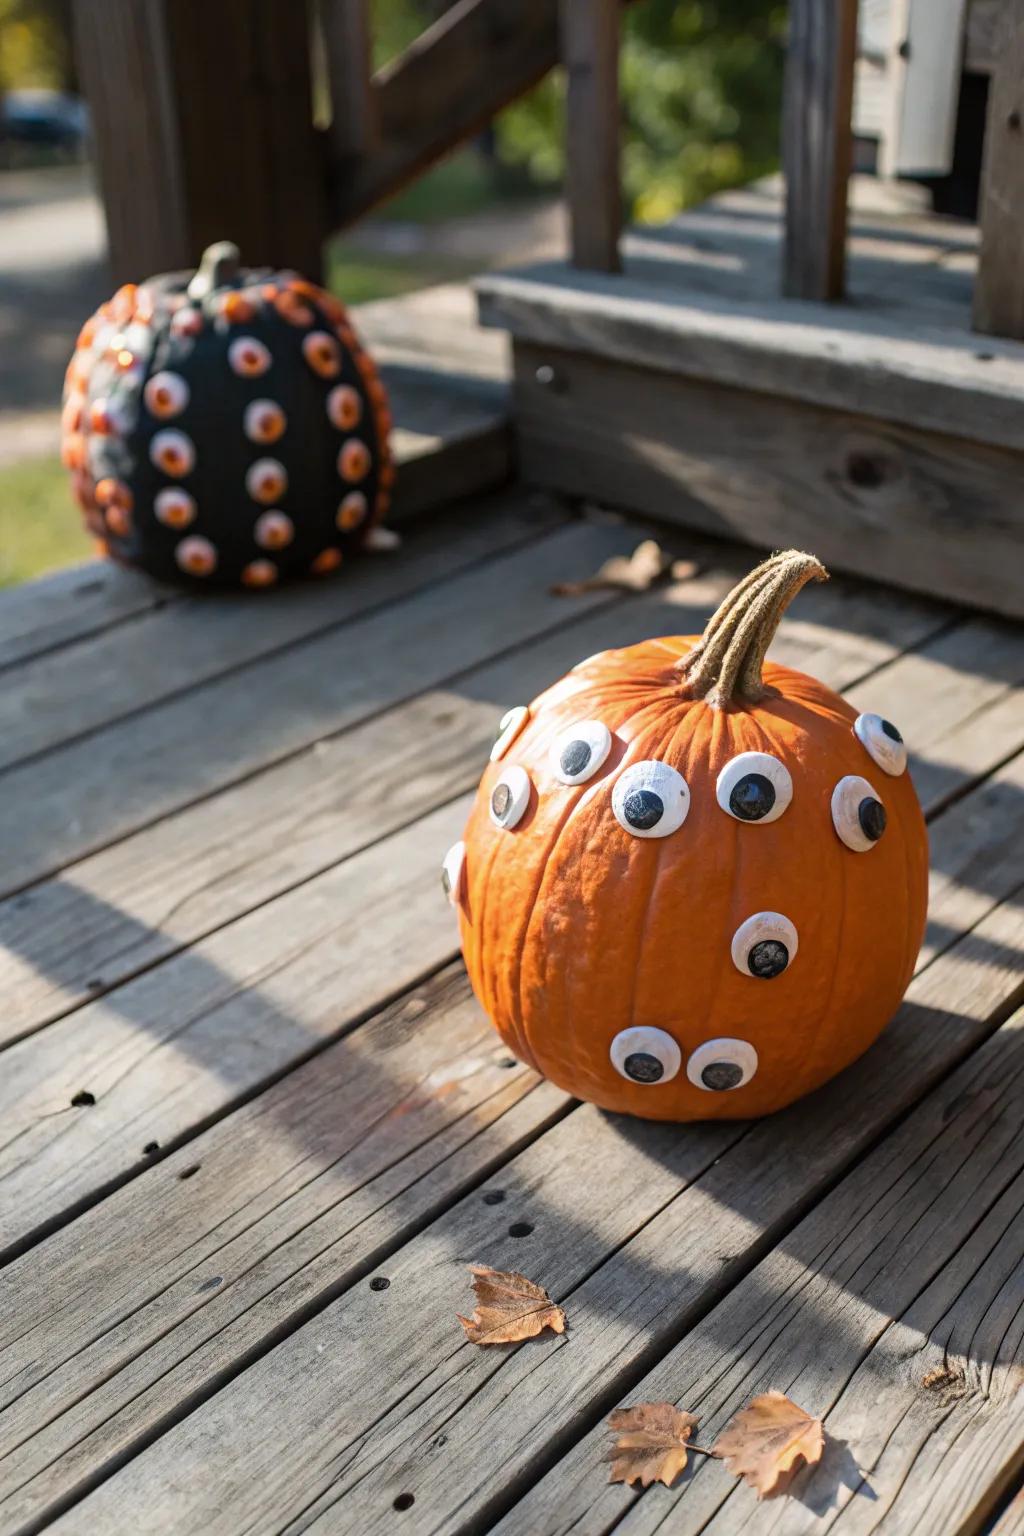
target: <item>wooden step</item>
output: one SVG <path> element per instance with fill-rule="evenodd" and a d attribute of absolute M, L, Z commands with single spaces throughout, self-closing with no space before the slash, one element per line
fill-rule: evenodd
<path fill-rule="evenodd" d="M 978 233 L 973 226 L 925 212 L 918 191 L 857 179 L 854 184 L 849 299 L 841 305 L 821 305 L 779 298 L 781 202 L 775 181 L 721 196 L 661 228 L 637 231 L 626 238 L 624 275 L 585 273 L 555 263 L 483 277 L 476 284 L 482 323 L 511 331 L 514 345 L 513 411 L 524 478 L 573 495 L 596 497 L 760 546 L 806 543 L 834 567 L 1024 617 L 1024 520 L 1020 492 L 1024 462 L 1024 345 L 977 335 L 969 327 Z"/>

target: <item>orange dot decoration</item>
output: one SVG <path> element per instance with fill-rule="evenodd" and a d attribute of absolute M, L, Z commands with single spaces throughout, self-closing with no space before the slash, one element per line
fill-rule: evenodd
<path fill-rule="evenodd" d="M 87 528 L 111 558 L 143 568 L 162 581 L 267 589 L 291 578 L 323 576 L 338 570 L 386 514 L 394 472 L 388 446 L 390 423 L 386 393 L 370 356 L 362 349 L 345 305 L 316 285 L 291 273 L 242 269 L 236 248 L 223 242 L 207 250 L 197 271 L 126 284 L 82 326 L 66 375 L 62 419 L 62 457 Z"/>

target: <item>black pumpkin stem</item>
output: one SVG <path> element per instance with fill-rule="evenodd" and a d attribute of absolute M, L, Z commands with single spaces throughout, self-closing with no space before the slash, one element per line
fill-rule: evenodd
<path fill-rule="evenodd" d="M 747 575 L 727 596 L 710 620 L 699 643 L 679 664 L 685 696 L 704 699 L 715 708 L 757 703 L 769 694 L 762 677 L 763 662 L 787 606 L 809 580 L 826 581 L 829 573 L 815 557 L 794 549 L 773 555 Z"/>

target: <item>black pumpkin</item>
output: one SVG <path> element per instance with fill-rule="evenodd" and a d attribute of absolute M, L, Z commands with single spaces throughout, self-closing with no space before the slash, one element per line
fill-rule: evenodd
<path fill-rule="evenodd" d="M 387 444 L 390 421 L 385 391 L 339 300 L 293 273 L 240 269 L 237 248 L 224 243 L 208 249 L 196 273 L 171 274 L 124 287 L 84 325 L 65 378 L 62 456 L 87 525 L 106 553 L 161 578 L 267 588 L 286 576 L 335 570 L 386 513 L 393 475 Z"/>

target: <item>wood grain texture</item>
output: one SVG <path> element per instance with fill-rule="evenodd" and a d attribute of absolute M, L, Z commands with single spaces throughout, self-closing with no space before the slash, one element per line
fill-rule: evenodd
<path fill-rule="evenodd" d="M 325 50 L 331 105 L 328 139 L 333 156 L 342 161 L 371 151 L 378 135 L 376 103 L 372 86 L 372 35 L 369 0 L 320 0 L 319 15 Z"/>
<path fill-rule="evenodd" d="M 376 1269 L 388 1280 L 387 1253 L 565 1113 L 571 1101 L 510 1058 L 472 998 L 461 966 L 431 980 L 103 1203 L 84 1266 L 80 1231 L 74 1225 L 4 1271 L 0 1295 L 0 1529 L 14 1530 L 84 1490 L 111 1458 L 130 1450 L 209 1384 L 272 1343 L 283 1327 L 357 1282 L 364 1291 Z M 386 1285 L 369 1286 L 378 1305 Z M 48 1282 L 37 1285 L 41 1264 Z"/>
<path fill-rule="evenodd" d="M 532 697 L 586 654 L 665 632 L 697 632 L 741 570 L 743 558 L 688 539 L 677 547 L 705 565 L 697 576 L 637 598 L 582 607 L 573 599 L 555 610 L 565 622 L 531 641 L 528 627 L 516 628 L 516 652 L 459 672 L 455 679 L 268 769 L 172 814 L 64 870 L 61 875 L 0 903 L 0 990 L 4 997 L 0 1044 L 8 1043 L 85 1002 L 476 784 L 497 720 L 509 705 Z M 787 615 L 772 652 L 778 658 L 843 689 L 892 662 L 907 645 L 919 646 L 949 622 L 943 608 L 837 581 L 806 593 L 798 614 Z M 929 742 L 936 740 L 936 723 L 929 720 Z"/>
<path fill-rule="evenodd" d="M 732 1532 L 921 1531 L 947 1536 L 976 1532 L 1021 1458 L 1020 1403 L 1022 1188 L 1021 1107 L 1024 1019 L 1020 1013 L 950 1076 L 633 1388 L 636 1397 L 669 1397 L 701 1416 L 700 1434 L 710 1439 L 751 1395 L 769 1387 L 784 1391 L 813 1413 L 826 1416 L 826 1455 L 814 1474 L 803 1474 L 788 1502 L 761 1505 L 716 1463 L 702 1464 L 677 1488 L 637 1497 L 624 1488 L 600 1488 L 597 1469 L 603 1435 L 595 1430 L 495 1529 L 503 1536 L 525 1528 L 590 1536 L 613 1527 L 624 1536 Z"/>
<path fill-rule="evenodd" d="M 161 586 L 139 572 L 131 571 L 109 562 L 94 561 L 68 567 L 5 591 L 0 602 L 0 669 L 5 669 L 153 609 L 178 599 L 178 590 Z"/>
<path fill-rule="evenodd" d="M 387 604 L 360 620 L 243 667 L 198 689 L 185 690 L 145 714 L 145 728 L 135 714 L 2 775 L 0 784 L 9 804 L 19 804 L 19 818 L 5 830 L 5 859 L 0 881 L 6 892 L 21 889 L 64 865 L 176 810 L 416 692 L 502 644 L 511 631 L 500 585 L 508 579 L 509 604 L 519 602 L 538 628 L 557 620 L 560 605 L 544 590 L 523 550 L 495 563 L 490 578 L 471 568 L 490 549 L 499 548 L 499 526 L 491 517 L 464 520 L 462 534 L 413 558 L 411 540 L 400 563 L 384 557 L 367 572 L 365 591 L 394 592 L 398 575 L 408 590 L 431 569 L 448 571 L 447 579 L 419 591 L 411 606 Z M 570 570 L 613 546 L 614 535 L 592 529 L 581 546 L 571 534 L 550 552 L 557 566 L 562 551 Z M 467 654 L 461 616 L 485 650 Z M 514 519 L 506 525 L 507 545 L 518 543 L 524 527 Z M 145 667 L 137 661 L 136 681 Z"/>
<path fill-rule="evenodd" d="M 621 269 L 618 246 L 622 220 L 619 157 L 619 16 L 622 0 L 560 0 L 560 46 L 566 77 L 566 162 L 565 193 L 569 214 L 571 259 L 575 267 L 615 273 Z"/>
<path fill-rule="evenodd" d="M 221 1536 L 252 1528 L 373 1532 L 394 1527 L 393 1499 L 411 1492 L 420 1529 L 463 1533 L 489 1527 L 583 1429 L 594 1423 L 843 1170 L 984 1036 L 1024 989 L 1019 959 L 1024 913 L 1004 905 L 922 973 L 883 1040 L 859 1063 L 812 1098 L 752 1127 L 670 1127 L 619 1120 L 583 1106 L 506 1165 L 499 1176 L 506 1200 L 495 1209 L 473 1195 L 458 1203 L 388 1260 L 389 1289 L 382 1307 L 360 1289 L 344 1295 L 129 1464 L 54 1525 L 63 1533 L 100 1528 L 114 1513 L 145 1530 L 148 1512 L 174 1500 L 179 1519 Z M 470 1260 L 521 1268 L 567 1308 L 569 1334 L 510 1352 L 481 1350 L 461 1341 L 454 1320 Z M 553 1531 L 550 1516 L 531 1502 L 509 1529 Z M 599 1474 L 588 1481 L 595 1501 L 606 1488 Z M 919 1042 L 926 1031 L 930 1050 L 923 1060 Z"/>
<path fill-rule="evenodd" d="M 1024 337 L 1024 278 L 1021 271 L 1024 254 L 1024 0 L 1005 0 L 1002 12 L 998 60 L 990 85 L 985 138 L 980 216 L 981 243 L 975 292 L 974 323 L 979 331 L 1020 340 Z"/>
<path fill-rule="evenodd" d="M 1020 1489 L 1014 1496 L 991 1528 L 986 1536 L 1020 1536 L 1024 1529 L 1024 1489 Z"/>
<path fill-rule="evenodd" d="M 522 475 L 532 484 L 632 507 L 708 533 L 744 540 L 762 548 L 811 547 L 829 566 L 1021 617 L 1024 613 L 1024 586 L 1019 577 L 1024 525 L 1017 494 L 1022 462 L 1018 455 L 771 396 L 656 374 L 565 351 L 516 343 L 515 409 Z M 538 369 L 554 369 L 554 388 Z"/>
<path fill-rule="evenodd" d="M 782 290 L 788 297 L 821 301 L 835 300 L 843 296 L 847 218 L 847 187 L 852 165 L 852 100 L 857 37 L 857 0 L 836 0 L 823 6 L 816 0 L 790 0 L 781 152 L 786 182 L 786 207 Z"/>

